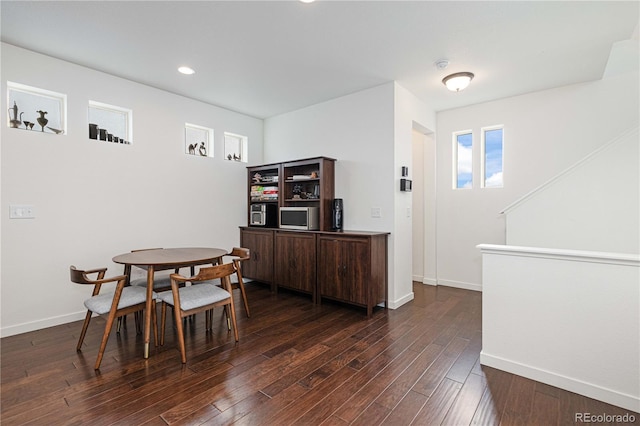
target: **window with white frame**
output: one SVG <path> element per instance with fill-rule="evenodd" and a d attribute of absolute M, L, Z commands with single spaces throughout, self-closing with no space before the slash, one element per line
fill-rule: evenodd
<path fill-rule="evenodd" d="M 473 139 L 471 130 L 467 130 L 453 133 L 453 189 L 467 189 L 472 188 L 473 184 L 472 155 L 472 145 Z"/>
<path fill-rule="evenodd" d="M 224 134 L 224 138 L 225 158 L 230 161 L 247 162 L 248 137 L 236 134 L 225 132 Z"/>
<path fill-rule="evenodd" d="M 481 172 L 482 179 L 481 184 L 482 188 L 503 188 L 503 169 L 504 159 L 503 155 L 504 139 L 504 130 L 502 125 L 498 126 L 484 127 L 481 130 L 481 149 L 482 153 Z"/>

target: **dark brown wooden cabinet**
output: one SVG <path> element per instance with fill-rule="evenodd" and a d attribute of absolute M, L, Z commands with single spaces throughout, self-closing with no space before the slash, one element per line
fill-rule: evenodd
<path fill-rule="evenodd" d="M 382 303 L 387 307 L 388 278 L 387 255 L 387 243 L 388 233 L 357 231 L 333 232 L 260 229 L 241 227 L 241 244 L 252 252 L 250 259 L 243 264 L 243 275 L 247 278 L 271 284 L 272 291 L 276 291 L 280 287 L 302 292 L 311 295 L 314 302 L 320 303 L 323 298 L 355 305 L 366 308 L 368 316 L 371 316 L 375 306 Z"/>
<path fill-rule="evenodd" d="M 368 317 L 372 315 L 373 307 L 380 303 L 387 305 L 387 232 L 332 232 L 332 205 L 335 189 L 335 159 L 324 157 L 306 159 L 248 167 L 248 225 L 251 225 L 251 206 L 258 208 L 263 204 L 274 210 L 283 207 L 318 207 L 320 229 L 316 231 L 282 229 L 274 222 L 264 226 L 253 226 L 241 227 L 241 246 L 250 249 L 250 260 L 243 262 L 243 277 L 270 284 L 273 292 L 280 287 L 310 294 L 314 302 L 319 303 L 324 298 L 352 304 L 366 308 Z"/>
<path fill-rule="evenodd" d="M 278 287 L 283 287 L 303 292 L 312 295 L 313 300 L 316 301 L 316 241 L 314 233 L 301 232 L 275 231 L 275 285 Z"/>
<path fill-rule="evenodd" d="M 240 241 L 241 246 L 250 250 L 250 259 L 244 262 L 242 266 L 242 272 L 244 277 L 258 281 L 271 284 L 273 290 L 274 276 L 273 272 L 274 266 L 274 231 L 266 229 L 242 228 Z"/>
<path fill-rule="evenodd" d="M 307 159 L 282 163 L 282 186 L 281 207 L 317 207 L 319 212 L 319 231 L 330 231 L 332 226 L 332 203 L 334 196 L 334 176 L 335 160 L 330 158 L 322 157 Z"/>
<path fill-rule="evenodd" d="M 248 167 L 248 225 L 251 226 L 251 206 L 257 204 L 266 204 L 275 206 L 274 213 L 281 207 L 318 207 L 319 231 L 330 231 L 332 226 L 332 203 L 334 198 L 335 164 L 335 159 L 324 157 L 316 157 L 307 159 Z M 279 227 L 276 219 L 269 227 L 274 228 Z"/>
<path fill-rule="evenodd" d="M 322 233 L 317 235 L 317 280 L 318 302 L 326 298 L 366 307 L 368 317 L 372 314 L 373 307 L 380 303 L 387 305 L 387 233 Z"/>

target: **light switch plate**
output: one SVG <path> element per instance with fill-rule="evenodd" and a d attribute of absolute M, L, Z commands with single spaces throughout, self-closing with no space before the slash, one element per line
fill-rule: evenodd
<path fill-rule="evenodd" d="M 381 210 L 381 208 L 379 207 L 372 207 L 371 210 L 371 217 L 374 218 L 378 218 L 382 217 Z"/>
<path fill-rule="evenodd" d="M 10 204 L 10 219 L 30 219 L 35 218 L 35 209 L 33 205 L 14 204 Z"/>

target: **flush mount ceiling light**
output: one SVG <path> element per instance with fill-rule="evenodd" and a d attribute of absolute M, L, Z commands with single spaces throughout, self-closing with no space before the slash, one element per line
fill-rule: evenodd
<path fill-rule="evenodd" d="M 179 72 L 186 75 L 191 75 L 195 73 L 195 71 L 191 68 L 186 66 L 182 66 L 178 68 L 178 70 Z"/>
<path fill-rule="evenodd" d="M 316 0 L 299 0 L 300 2 L 305 3 L 311 3 L 315 1 Z"/>
<path fill-rule="evenodd" d="M 474 77 L 474 74 L 470 72 L 459 72 L 446 76 L 442 81 L 449 90 L 457 92 L 462 90 L 466 88 Z"/>

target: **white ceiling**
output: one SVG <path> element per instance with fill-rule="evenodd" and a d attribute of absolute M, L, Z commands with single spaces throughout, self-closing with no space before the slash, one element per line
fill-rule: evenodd
<path fill-rule="evenodd" d="M 613 42 L 630 39 L 639 20 L 639 1 L 542 2 L 486 1 L 317 1 L 309 5 L 294 1 L 269 2 L 219 1 L 127 2 L 101 1 L 38 2 L 2 0 L 1 6 L 1 39 L 5 42 L 263 119 L 395 80 L 437 111 L 564 85 L 601 79 Z M 448 92 L 440 81 L 446 74 L 469 70 L 477 75 L 469 88 L 459 93 Z M 197 73 L 186 77 L 176 72 L 178 65 L 190 65 Z M 438 70 L 433 63 L 444 57 L 451 62 L 447 70 Z"/>

